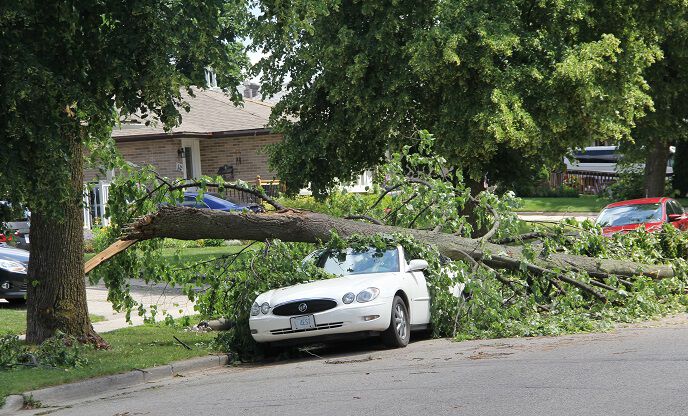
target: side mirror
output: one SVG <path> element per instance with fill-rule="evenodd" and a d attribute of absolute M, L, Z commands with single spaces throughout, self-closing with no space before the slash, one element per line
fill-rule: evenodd
<path fill-rule="evenodd" d="M 683 219 L 684 216 L 680 214 L 669 214 L 668 216 L 668 220 L 669 222 L 673 222 L 678 220 Z"/>
<path fill-rule="evenodd" d="M 407 270 L 408 272 L 421 271 L 427 269 L 429 266 L 427 262 L 427 261 L 420 259 L 413 259 L 415 260 L 411 260 L 408 266 Z"/>

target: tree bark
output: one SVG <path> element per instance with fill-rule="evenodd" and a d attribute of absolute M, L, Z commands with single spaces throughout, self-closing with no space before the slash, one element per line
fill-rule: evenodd
<path fill-rule="evenodd" d="M 443 255 L 456 260 L 465 259 L 466 253 L 472 258 L 483 262 L 491 267 L 517 269 L 521 261 L 526 261 L 521 247 L 492 244 L 476 239 L 465 238 L 445 233 L 388 226 L 343 219 L 312 212 L 288 210 L 263 214 L 222 212 L 183 207 L 165 206 L 155 213 L 139 219 L 128 228 L 122 240 L 144 240 L 163 237 L 185 240 L 193 240 L 205 238 L 255 240 L 278 239 L 291 242 L 316 242 L 329 240 L 333 231 L 343 238 L 356 234 L 368 235 L 378 233 L 386 234 L 404 233 L 426 243 L 435 245 Z M 594 258 L 560 253 L 555 253 L 545 259 L 538 258 L 530 263 L 543 268 L 565 270 L 574 268 L 596 276 L 613 274 L 623 276 L 647 275 L 656 278 L 673 277 L 673 267 L 665 265 L 647 265 L 626 261 Z"/>
<path fill-rule="evenodd" d="M 679 141 L 676 146 L 676 152 L 674 156 L 672 186 L 679 193 L 679 197 L 685 197 L 688 193 L 688 141 Z"/>
<path fill-rule="evenodd" d="M 39 206 L 32 210 L 30 233 L 30 259 L 28 271 L 27 312 L 27 342 L 37 344 L 54 335 L 58 330 L 66 334 L 74 336 L 85 342 L 93 342 L 102 347 L 107 345 L 95 332 L 91 324 L 88 314 L 83 263 L 83 217 L 82 206 L 83 184 L 83 152 L 77 126 L 71 131 L 66 127 L 65 140 L 70 152 L 70 194 L 67 200 L 60 204 L 56 202 L 56 212 L 43 212 Z"/>
<path fill-rule="evenodd" d="M 666 171 L 669 154 L 669 146 L 663 139 L 654 139 L 650 144 L 645 163 L 645 197 L 655 197 L 664 196 L 665 190 Z"/>

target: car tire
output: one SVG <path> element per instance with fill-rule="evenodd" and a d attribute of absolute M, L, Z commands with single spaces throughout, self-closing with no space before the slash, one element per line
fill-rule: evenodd
<path fill-rule="evenodd" d="M 396 295 L 392 303 L 390 325 L 382 334 L 382 340 L 385 345 L 391 348 L 402 348 L 408 345 L 410 338 L 410 323 L 408 309 L 403 299 Z"/>

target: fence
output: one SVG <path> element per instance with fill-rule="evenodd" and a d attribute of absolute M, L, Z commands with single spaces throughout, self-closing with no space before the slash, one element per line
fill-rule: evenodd
<path fill-rule="evenodd" d="M 608 186 L 615 182 L 618 178 L 618 174 L 613 173 L 586 171 L 577 171 L 575 172 L 554 172 L 550 174 L 549 182 L 550 188 L 557 188 L 563 185 L 576 189 L 578 193 L 598 195 L 604 192 Z"/>
<path fill-rule="evenodd" d="M 260 198 L 250 193 L 241 190 L 231 189 L 224 189 L 220 192 L 217 188 L 213 189 L 209 189 L 207 191 L 219 193 L 224 198 L 233 202 L 246 203 L 248 204 L 260 202 Z M 263 180 L 257 177 L 255 181 L 246 183 L 250 186 L 251 185 L 261 187 L 266 196 L 271 198 L 275 198 L 285 191 L 285 184 L 276 179 L 270 180 Z"/>

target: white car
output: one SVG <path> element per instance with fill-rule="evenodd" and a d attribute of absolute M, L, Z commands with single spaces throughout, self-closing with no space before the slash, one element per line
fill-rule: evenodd
<path fill-rule="evenodd" d="M 379 334 L 389 347 L 403 347 L 408 344 L 411 330 L 426 329 L 430 322 L 430 298 L 423 270 L 429 266 L 425 260 L 414 259 L 407 262 L 402 246 L 380 251 L 373 248 L 361 251 L 322 251 L 311 254 L 317 266 L 340 277 L 271 290 L 259 295 L 252 306 L 249 324 L 253 338 L 260 343 L 283 343 L 295 340 L 306 341 L 344 336 Z"/>

